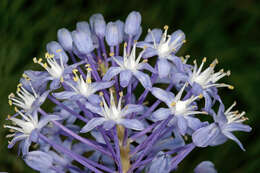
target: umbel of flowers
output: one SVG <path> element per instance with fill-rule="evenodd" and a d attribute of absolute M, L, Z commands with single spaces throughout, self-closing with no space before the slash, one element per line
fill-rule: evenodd
<path fill-rule="evenodd" d="M 239 140 L 233 135 L 233 131 L 241 131 L 250 132 L 252 128 L 242 123 L 247 119 L 244 112 L 234 110 L 236 102 L 226 109 L 218 92 L 223 86 L 233 90 L 233 86 L 218 82 L 224 77 L 230 75 L 230 71 L 219 70 L 215 69 L 218 63 L 217 58 L 208 64 L 205 57 L 200 64 L 195 60 L 189 65 L 189 56 L 180 57 L 176 55 L 181 46 L 186 42 L 184 33 L 180 30 L 175 31 L 169 35 L 169 27 L 150 29 L 146 32 L 141 29 L 141 13 L 134 11 L 129 14 L 124 22 L 119 20 L 106 23 L 101 14 L 93 14 L 88 21 L 77 22 L 75 31 L 70 31 L 64 28 L 57 30 L 57 41 L 52 41 L 47 44 L 47 52 L 44 58 L 33 58 L 33 62 L 38 65 L 41 71 L 25 71 L 17 87 L 17 91 L 9 95 L 9 104 L 14 107 L 15 114 L 8 116 L 8 123 L 3 127 L 10 129 L 11 134 L 6 135 L 10 139 L 8 148 L 12 148 L 15 144 L 19 144 L 19 152 L 27 165 L 40 172 L 64 172 L 83 173 L 87 172 L 130 173 L 135 172 L 166 173 L 176 170 L 181 161 L 195 148 L 214 146 L 225 143 L 229 139 L 235 141 L 241 149 L 245 150 Z M 209 161 L 203 161 L 193 170 L 197 173 L 211 173 L 216 172 L 213 164 Z M 138 40 L 142 32 L 147 34 L 144 40 Z M 51 102 L 54 107 L 44 106 L 45 102 Z M 208 121 L 202 121 L 201 117 L 209 116 Z M 215 111 L 212 106 L 217 107 Z"/>

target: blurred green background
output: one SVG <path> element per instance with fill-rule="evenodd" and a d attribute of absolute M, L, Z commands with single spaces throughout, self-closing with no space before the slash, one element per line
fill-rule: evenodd
<path fill-rule="evenodd" d="M 95 0 L 91 1 L 69 0 L 65 1 L 57 0 L 39 0 L 35 1 L 25 0 L 0 0 L 0 88 L 0 122 L 1 128 L 5 121 L 6 116 L 12 112 L 7 103 L 7 97 L 10 92 L 14 92 L 19 78 L 24 70 L 33 68 L 32 58 L 35 56 L 42 56 L 45 51 L 45 47 L 46 43 L 52 40 L 56 40 L 56 30 L 63 27 L 73 30 L 77 21 L 87 20 L 94 13 L 102 13 L 107 21 L 119 19 L 124 20 L 129 12 L 133 10 L 141 11 L 142 17 L 143 34 L 147 32 L 148 27 L 152 28 L 157 27 L 161 28 L 166 24 L 170 26 L 170 32 L 181 28 L 186 34 L 187 42 L 178 54 L 183 55 L 190 54 L 192 58 L 202 59 L 205 55 L 210 61 L 215 58 L 219 58 L 219 62 L 218 68 L 230 69 L 233 73 L 230 77 L 221 81 L 230 83 L 235 86 L 235 90 L 231 91 L 221 88 L 220 93 L 227 106 L 231 104 L 233 100 L 237 100 L 239 110 L 247 110 L 247 115 L 249 119 L 248 123 L 253 127 L 253 131 L 249 134 L 243 133 L 235 133 L 246 147 L 247 151 L 243 152 L 234 142 L 230 141 L 221 146 L 202 149 L 197 149 L 193 151 L 179 167 L 178 172 L 192 172 L 193 168 L 201 161 L 206 160 L 210 160 L 214 162 L 216 167 L 220 173 L 257 173 L 260 169 L 260 140 L 258 135 L 259 129 L 257 125 L 260 121 L 259 91 L 260 81 L 260 8 L 259 0 L 157 0 L 141 1 L 133 0 L 129 1 L 113 0 Z M 0 172 L 5 171 L 11 173 L 27 173 L 34 172 L 24 164 L 21 158 L 17 156 L 16 149 L 8 150 L 7 147 L 6 130 L 2 128 L 0 132 Z"/>

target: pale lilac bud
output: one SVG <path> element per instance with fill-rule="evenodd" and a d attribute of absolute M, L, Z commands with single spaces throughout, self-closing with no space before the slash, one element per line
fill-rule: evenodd
<path fill-rule="evenodd" d="M 73 43 L 70 31 L 65 28 L 61 28 L 63 29 L 59 29 L 57 33 L 57 37 L 59 42 L 63 48 L 67 51 L 71 51 L 72 49 L 72 41 Z"/>
<path fill-rule="evenodd" d="M 89 22 L 83 21 L 81 22 L 77 22 L 76 26 L 76 30 L 79 31 L 81 31 L 87 34 L 87 35 L 91 35 L 90 27 L 88 23 Z"/>
<path fill-rule="evenodd" d="M 87 54 L 93 51 L 94 49 L 93 41 L 92 40 L 90 35 L 88 35 L 85 33 L 81 31 L 74 31 L 72 32 L 72 36 L 74 43 L 74 44 L 80 53 L 85 54 Z"/>
<path fill-rule="evenodd" d="M 103 16 L 101 15 L 103 14 L 98 14 L 100 13 L 96 14 L 95 14 L 90 17 L 90 26 L 92 30 L 96 35 L 100 37 L 104 37 L 105 36 L 106 28 L 106 24 Z"/>
<path fill-rule="evenodd" d="M 140 13 L 135 11 L 132 12 L 128 15 L 125 23 L 125 27 L 124 29 L 125 33 L 126 33 L 133 36 L 139 33 L 137 32 L 140 31 L 141 17 Z"/>
<path fill-rule="evenodd" d="M 106 41 L 107 42 L 109 46 L 114 46 L 118 45 L 120 40 L 118 39 L 120 39 L 119 36 L 120 38 L 119 34 L 120 36 L 119 31 L 120 33 L 119 28 L 116 23 L 112 22 L 109 22 L 107 25 L 106 33 L 105 37 Z"/>

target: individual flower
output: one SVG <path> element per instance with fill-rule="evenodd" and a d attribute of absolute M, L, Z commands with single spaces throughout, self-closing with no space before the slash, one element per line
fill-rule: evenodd
<path fill-rule="evenodd" d="M 36 111 L 31 114 L 25 114 L 20 111 L 16 108 L 17 113 L 23 118 L 20 119 L 16 117 L 18 116 L 14 117 L 8 116 L 8 119 L 16 126 L 8 125 L 4 125 L 4 128 L 8 128 L 14 131 L 15 132 L 6 136 L 9 137 L 13 137 L 13 138 L 9 143 L 8 148 L 12 148 L 15 144 L 16 142 L 21 141 L 19 148 L 22 150 L 23 155 L 27 154 L 32 141 L 36 141 L 37 135 L 40 130 L 49 122 L 53 120 L 58 120 L 61 118 L 55 115 L 49 115 L 44 117 L 39 120 L 38 119 L 38 114 Z"/>
<path fill-rule="evenodd" d="M 176 97 L 173 93 L 165 91 L 159 88 L 153 87 L 151 91 L 152 94 L 157 98 L 167 104 L 168 108 L 160 108 L 154 112 L 153 111 L 152 118 L 155 122 L 156 121 L 164 120 L 168 118 L 168 116 L 173 116 L 173 118 L 170 122 L 171 125 L 175 124 L 181 134 L 184 135 L 186 132 L 188 127 L 189 127 L 194 130 L 199 126 L 200 126 L 200 120 L 192 116 L 192 115 L 199 114 L 208 114 L 205 112 L 196 110 L 197 108 L 198 107 L 191 103 L 198 99 L 203 97 L 202 96 L 202 95 L 195 96 L 191 96 L 191 97 L 185 100 L 181 100 L 181 97 L 185 88 L 187 84 L 185 84 L 177 94 Z"/>
<path fill-rule="evenodd" d="M 220 100 L 219 96 L 218 96 L 216 88 L 223 87 L 229 87 L 227 88 L 231 89 L 235 88 L 231 85 L 226 84 L 222 83 L 217 83 L 220 79 L 231 74 L 230 71 L 224 72 L 223 68 L 219 72 L 214 72 L 214 67 L 215 69 L 216 64 L 218 64 L 218 60 L 216 59 L 211 63 L 209 67 L 202 71 L 204 65 L 206 61 L 206 58 L 203 58 L 202 62 L 200 66 L 201 67 L 197 67 L 197 63 L 195 59 L 194 64 L 194 66 L 193 71 L 189 73 L 189 76 L 188 81 L 192 87 L 192 92 L 197 95 L 197 94 L 202 93 L 205 98 L 206 102 L 205 103 L 205 108 L 208 112 L 209 111 L 212 105 L 212 101 L 211 97 L 215 99 Z"/>
<path fill-rule="evenodd" d="M 144 50 L 139 54 L 137 58 L 136 57 L 136 43 L 134 43 L 132 50 L 130 55 L 128 55 L 126 49 L 127 45 L 125 42 L 124 47 L 124 53 L 123 58 L 121 57 L 112 57 L 119 67 L 110 67 L 103 77 L 103 80 L 109 80 L 118 74 L 120 74 L 120 85 L 123 87 L 129 86 L 128 85 L 131 80 L 132 76 L 136 76 L 134 77 L 142 84 L 144 88 L 151 88 L 152 86 L 151 81 L 149 76 L 141 71 L 141 70 L 145 69 L 154 72 L 153 68 L 144 60 L 145 61 L 140 62 Z"/>
<path fill-rule="evenodd" d="M 194 168 L 194 173 L 217 173 L 216 168 L 215 170 L 214 164 L 210 161 L 204 161 L 202 162 L 196 166 L 195 170 Z"/>
<path fill-rule="evenodd" d="M 165 30 L 163 34 L 161 30 L 157 29 L 152 30 L 149 30 L 149 33 L 146 38 L 144 42 L 139 42 L 138 45 L 140 47 L 147 47 L 147 48 L 144 54 L 144 57 L 148 58 L 157 55 L 158 57 L 157 64 L 159 77 L 162 78 L 166 77 L 170 72 L 172 64 L 167 60 L 169 60 L 175 64 L 178 68 L 183 69 L 183 63 L 182 63 L 180 58 L 176 56 L 175 55 L 185 41 L 185 34 L 180 30 L 175 31 L 172 35 L 167 35 L 168 27 L 169 26 L 165 26 L 164 28 Z"/>
<path fill-rule="evenodd" d="M 224 105 L 220 103 L 220 107 L 218 111 L 218 114 L 214 116 L 214 118 L 215 122 L 205 127 L 200 128 L 192 134 L 192 137 L 194 144 L 200 147 L 205 147 L 209 145 L 218 145 L 224 143 L 228 138 L 236 142 L 240 147 L 244 152 L 245 150 L 243 146 L 239 140 L 231 133 L 235 131 L 240 131 L 249 132 L 251 131 L 251 127 L 242 123 L 248 119 L 248 118 L 244 117 L 245 113 L 245 112 L 240 113 L 237 111 L 231 111 L 232 109 L 236 104 L 237 103 L 233 103 L 225 112 L 224 109 Z"/>
<path fill-rule="evenodd" d="M 47 90 L 42 93 L 37 92 L 37 90 L 35 90 L 31 82 L 30 83 L 30 79 L 27 75 L 23 74 L 26 78 L 26 80 L 21 80 L 21 84 L 20 82 L 17 86 L 17 90 L 16 92 L 17 96 L 14 95 L 14 93 L 9 94 L 8 98 L 9 100 L 9 106 L 14 105 L 22 109 L 26 114 L 30 114 L 38 109 L 45 100 L 47 96 L 48 96 L 50 91 L 48 90 Z"/>
<path fill-rule="evenodd" d="M 140 27 L 141 21 L 141 16 L 139 12 L 134 11 L 132 12 L 128 15 L 126 20 L 125 23 L 124 32 L 129 35 L 132 36 L 139 35 L 137 34 L 141 32 L 140 31 L 141 25 Z"/>
<path fill-rule="evenodd" d="M 90 102 L 98 104 L 100 101 L 99 96 L 94 94 L 96 93 L 96 92 L 103 89 L 111 87 L 114 83 L 114 81 L 102 82 L 104 81 L 98 82 L 92 82 L 91 76 L 91 72 L 92 70 L 89 66 L 89 64 L 87 64 L 87 74 L 86 79 L 83 79 L 82 75 L 78 75 L 78 70 L 76 69 L 73 70 L 74 78 L 73 76 L 73 81 L 65 81 L 65 85 L 66 84 L 73 90 L 69 91 L 65 90 L 65 91 L 53 93 L 54 96 L 59 99 L 66 99 L 77 100 L 81 98 L 85 98 L 89 100 Z"/>
<path fill-rule="evenodd" d="M 103 93 L 99 93 L 101 94 L 102 101 L 100 105 L 101 106 L 92 105 L 91 103 L 87 103 L 86 102 L 85 107 L 94 113 L 95 113 L 101 116 L 102 117 L 95 117 L 93 118 L 82 128 L 81 133 L 85 133 L 91 130 L 100 125 L 104 125 L 103 126 L 104 129 L 108 130 L 112 128 L 117 124 L 123 125 L 124 127 L 135 130 L 141 130 L 144 128 L 143 123 L 136 119 L 130 119 L 126 118 L 126 115 L 128 115 L 132 113 L 137 113 L 143 111 L 143 105 L 127 104 L 122 110 L 121 106 L 122 102 L 123 94 L 122 92 L 119 93 L 120 97 L 116 106 L 113 94 L 113 93 L 110 89 L 110 102 L 109 107 L 105 100 L 103 96 Z"/>
<path fill-rule="evenodd" d="M 40 64 L 47 72 L 48 73 L 48 77 L 45 78 L 45 81 L 51 80 L 50 88 L 51 90 L 56 89 L 60 87 L 60 83 L 64 81 L 64 79 L 66 79 L 73 69 L 74 69 L 81 64 L 85 63 L 83 61 L 81 62 L 70 65 L 67 65 L 68 59 L 68 58 L 65 52 L 62 48 L 58 43 L 53 41 L 48 44 L 47 45 L 47 51 L 48 49 L 50 53 L 47 52 L 45 55 L 46 62 L 44 64 L 42 58 L 37 59 L 36 57 L 33 59 L 34 63 Z"/>

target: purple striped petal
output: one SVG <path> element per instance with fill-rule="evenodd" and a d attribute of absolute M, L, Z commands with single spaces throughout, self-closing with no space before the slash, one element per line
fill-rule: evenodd
<path fill-rule="evenodd" d="M 85 133 L 90 131 L 96 127 L 102 124 L 106 121 L 108 121 L 104 118 L 93 118 L 81 129 L 80 133 Z"/>

